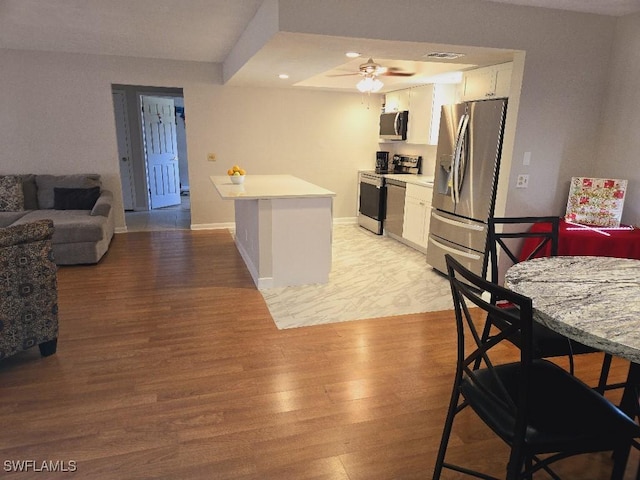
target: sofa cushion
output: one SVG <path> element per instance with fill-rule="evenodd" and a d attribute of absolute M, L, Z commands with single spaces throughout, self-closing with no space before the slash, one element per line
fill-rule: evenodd
<path fill-rule="evenodd" d="M 72 175 L 36 175 L 37 194 L 39 207 L 41 209 L 54 209 L 54 187 L 69 188 L 84 188 L 97 187 L 101 186 L 100 175 L 96 174 L 76 174 Z"/>
<path fill-rule="evenodd" d="M 54 187 L 54 209 L 59 210 L 92 210 L 96 202 L 100 195 L 100 187 L 82 188 L 74 188 Z"/>
<path fill-rule="evenodd" d="M 93 242 L 102 240 L 105 236 L 108 229 L 106 218 L 101 216 L 91 216 L 89 210 L 51 210 L 38 210 L 27 213 L 13 224 L 20 224 L 45 219 L 49 219 L 53 220 L 55 229 L 52 240 L 54 244 L 84 242 Z"/>
<path fill-rule="evenodd" d="M 24 210 L 36 210 L 39 208 L 37 194 L 37 188 L 34 174 L 22 174 L 18 175 L 22 181 L 23 192 L 24 198 Z"/>
<path fill-rule="evenodd" d="M 7 175 L 3 176 L 0 176 L 0 212 L 15 212 L 24 210 L 24 199 L 22 183 L 21 179 L 17 176 L 13 175 Z"/>
<path fill-rule="evenodd" d="M 95 204 L 91 212 L 91 216 L 99 215 L 104 217 L 108 217 L 110 213 L 112 207 L 113 199 L 113 195 L 111 191 L 102 189 L 100 195 Z"/>
<path fill-rule="evenodd" d="M 18 212 L 0 212 L 0 228 L 4 228 L 9 226 L 29 212 L 25 211 L 20 211 Z"/>

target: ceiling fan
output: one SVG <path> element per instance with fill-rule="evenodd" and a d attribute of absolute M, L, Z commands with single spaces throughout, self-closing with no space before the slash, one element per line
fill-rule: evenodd
<path fill-rule="evenodd" d="M 364 77 L 374 78 L 378 76 L 401 76 L 405 77 L 412 76 L 416 73 L 412 72 L 408 72 L 396 67 L 386 67 L 374 62 L 372 58 L 369 58 L 368 61 L 359 65 L 359 71 L 351 73 L 328 75 L 331 76 L 339 76 L 360 75 Z"/>

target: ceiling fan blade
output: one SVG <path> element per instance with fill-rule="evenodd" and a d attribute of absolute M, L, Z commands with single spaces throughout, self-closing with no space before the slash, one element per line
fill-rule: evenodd
<path fill-rule="evenodd" d="M 352 72 L 354 73 L 337 74 L 325 75 L 328 77 L 336 77 L 347 76 L 360 75 L 360 73 L 358 72 Z"/>
<path fill-rule="evenodd" d="M 397 67 L 387 67 L 374 62 L 371 57 L 367 62 L 360 65 L 358 72 L 326 75 L 328 77 L 334 77 L 358 75 L 365 77 L 374 78 L 378 76 L 389 76 L 408 77 L 416 74 L 412 72 L 405 71 Z"/>
<path fill-rule="evenodd" d="M 396 69 L 392 69 L 390 68 L 386 73 L 380 74 L 383 76 L 396 76 L 409 77 L 415 75 L 415 72 L 409 72 L 403 71 Z"/>

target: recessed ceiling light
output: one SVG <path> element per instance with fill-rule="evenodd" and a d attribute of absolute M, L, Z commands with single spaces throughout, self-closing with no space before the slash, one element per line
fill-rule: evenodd
<path fill-rule="evenodd" d="M 347 52 L 345 55 L 349 58 L 357 58 L 361 56 L 361 54 L 357 52 L 351 51 L 352 52 Z"/>
<path fill-rule="evenodd" d="M 432 52 L 425 55 L 423 56 L 427 58 L 448 59 L 454 59 L 459 58 L 465 56 L 465 54 L 452 52 Z"/>
<path fill-rule="evenodd" d="M 289 77 L 289 75 L 287 74 L 282 73 L 277 76 L 281 79 L 288 79 Z"/>

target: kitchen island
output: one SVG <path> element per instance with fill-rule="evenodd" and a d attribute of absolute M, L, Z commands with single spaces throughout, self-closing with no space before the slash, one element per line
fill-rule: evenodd
<path fill-rule="evenodd" d="M 237 247 L 249 270 L 258 289 L 328 282 L 332 255 L 332 204 L 335 193 L 291 175 L 247 175 L 243 184 L 233 184 L 228 176 L 210 176 L 211 181 L 222 198 L 226 200 L 234 200 L 235 216 L 235 240 Z"/>

